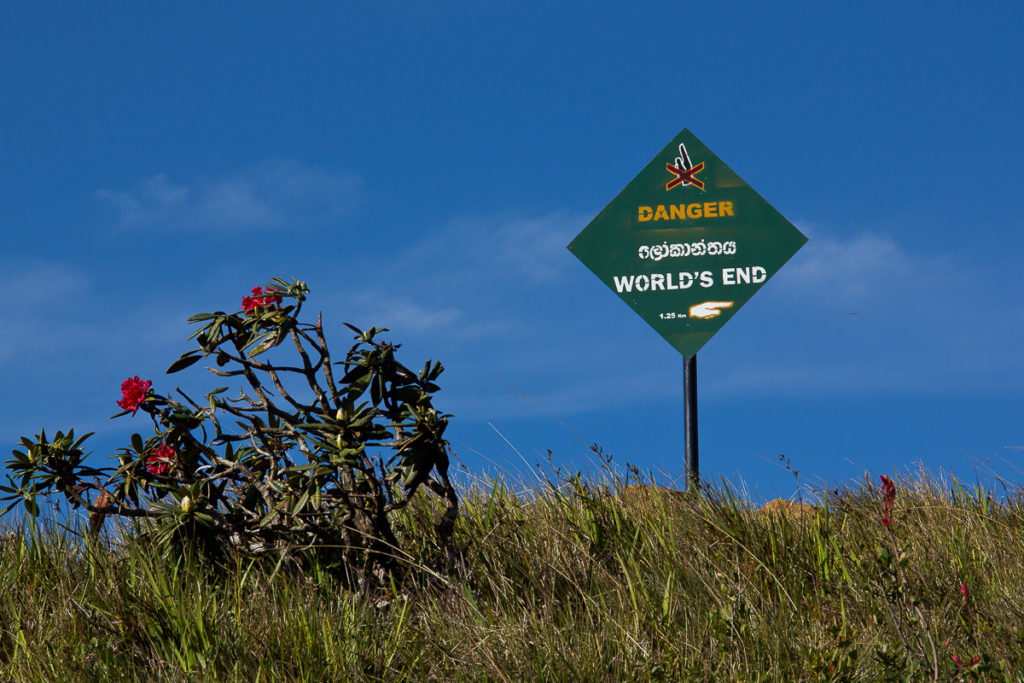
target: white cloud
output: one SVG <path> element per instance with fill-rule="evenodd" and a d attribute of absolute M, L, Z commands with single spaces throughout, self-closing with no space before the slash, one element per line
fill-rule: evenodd
<path fill-rule="evenodd" d="M 445 345 L 468 344 L 487 339 L 497 346 L 516 343 L 535 322 L 550 316 L 546 310 L 536 308 L 536 302 L 552 300 L 545 292 L 557 290 L 574 259 L 565 246 L 584 222 L 578 217 L 558 211 L 535 217 L 459 217 L 439 229 L 426 229 L 424 239 L 408 247 L 390 252 L 385 262 L 354 261 L 354 266 L 330 275 L 334 282 L 321 280 L 318 302 L 327 309 L 344 311 L 345 319 L 354 324 L 385 326 L 401 339 L 443 340 Z M 354 294 L 350 282 L 361 282 Z"/>
<path fill-rule="evenodd" d="M 813 234 L 814 230 L 806 231 L 812 233 L 808 242 L 776 276 L 779 288 L 799 297 L 824 299 L 845 305 L 873 298 L 881 294 L 903 294 L 909 290 L 935 284 L 948 261 L 947 257 L 911 255 L 889 236 L 861 233 L 845 238 Z"/>
<path fill-rule="evenodd" d="M 356 316 L 371 322 L 376 325 L 392 328 L 398 326 L 407 331 L 415 333 L 429 332 L 460 325 L 464 321 L 464 313 L 459 309 L 449 306 L 429 306 L 403 298 L 396 298 L 386 295 L 369 296 L 365 293 L 353 302 Z"/>
<path fill-rule="evenodd" d="M 566 246 L 572 238 L 587 222 L 583 217 L 560 211 L 555 211 L 538 217 L 464 216 L 454 219 L 444 228 L 432 232 L 406 254 L 400 267 L 432 261 L 445 264 L 444 272 L 450 277 L 483 281 L 497 277 L 514 277 L 530 286 L 547 284 L 559 279 L 573 259 Z"/>
<path fill-rule="evenodd" d="M 36 260 L 26 263 L 12 263 L 0 264 L 0 291 L 4 292 L 5 307 L 33 308 L 50 303 L 81 297 L 91 286 L 89 279 L 78 269 L 65 264 Z"/>
<path fill-rule="evenodd" d="M 228 231 L 307 227 L 339 219 L 352 209 L 360 193 L 360 180 L 353 174 L 329 171 L 298 162 L 285 160 L 268 160 L 253 167 L 219 177 L 197 177 L 185 182 L 175 182 L 163 173 L 153 176 L 127 191 L 103 189 L 96 193 L 97 198 L 114 208 L 123 227 L 195 231 L 203 230 Z"/>

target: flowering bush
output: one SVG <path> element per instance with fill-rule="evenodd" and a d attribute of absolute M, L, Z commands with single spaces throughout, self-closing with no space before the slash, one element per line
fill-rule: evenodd
<path fill-rule="evenodd" d="M 406 505 L 423 485 L 443 499 L 447 507 L 436 528 L 438 547 L 454 558 L 449 542 L 459 502 L 448 476 L 448 446 L 443 436 L 449 416 L 435 411 L 431 400 L 444 367 L 429 360 L 418 374 L 397 361 L 398 346 L 377 338 L 387 330 L 350 328 L 356 340 L 341 361 L 332 359 L 321 322 L 303 323 L 299 316 L 309 290 L 303 282 L 274 279 L 266 290 L 258 286 L 242 300 L 242 311 L 203 313 L 188 319 L 200 327 L 188 338 L 196 344 L 167 369 L 174 374 L 204 359 L 214 360 L 210 372 L 237 385 L 237 396 L 227 397 L 228 387 L 217 388 L 199 402 L 177 388 L 174 396 L 154 391 L 152 382 L 135 376 L 123 381 L 118 417 L 142 411 L 152 423 L 152 436 L 132 435 L 129 446 L 115 454 L 119 465 L 103 470 L 86 467 L 81 438 L 59 432 L 51 442 L 43 431 L 34 439 L 23 438 L 8 465 L 5 513 L 21 502 L 32 516 L 38 514 L 37 496 L 57 493 L 93 514 L 94 529 L 105 515 L 152 520 L 145 528 L 164 544 L 191 544 L 215 556 L 233 552 L 278 556 L 280 562 L 315 560 L 355 585 L 394 579 L 411 561 L 392 529 L 389 515 Z"/>

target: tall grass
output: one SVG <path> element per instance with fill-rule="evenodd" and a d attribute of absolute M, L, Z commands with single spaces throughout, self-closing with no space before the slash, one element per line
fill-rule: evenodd
<path fill-rule="evenodd" d="M 594 477 L 558 475 L 530 495 L 502 479 L 480 482 L 465 489 L 456 540 L 462 556 L 454 567 L 439 547 L 421 540 L 438 515 L 424 502 L 405 511 L 395 525 L 421 568 L 408 583 L 376 596 L 346 593 L 315 569 L 306 575 L 246 560 L 215 568 L 187 557 L 167 557 L 127 535 L 88 545 L 77 531 L 51 524 L 36 530 L 8 528 L 0 549 L 0 680 L 497 680 L 742 680 L 747 681 L 1024 680 L 1024 505 L 1013 495 L 996 499 L 983 488 L 921 476 L 900 481 L 891 526 L 881 524 L 882 493 L 870 483 L 824 492 L 813 511 L 757 513 L 725 482 L 696 497 Z"/>

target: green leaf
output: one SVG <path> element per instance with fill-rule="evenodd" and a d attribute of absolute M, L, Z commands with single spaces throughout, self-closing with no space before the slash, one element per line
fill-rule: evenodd
<path fill-rule="evenodd" d="M 361 380 L 366 374 L 370 372 L 369 368 L 361 365 L 356 365 L 343 376 L 340 381 L 344 384 L 350 384 Z"/>
<path fill-rule="evenodd" d="M 90 437 L 94 434 L 94 432 L 90 432 L 80 437 L 72 444 L 71 449 L 80 449 L 82 444 Z"/>
<path fill-rule="evenodd" d="M 228 387 L 220 387 L 208 393 L 207 397 L 209 404 L 211 410 L 214 410 L 216 407 L 215 397 L 220 394 L 228 390 Z"/>
<path fill-rule="evenodd" d="M 406 386 L 392 392 L 392 395 L 395 400 L 401 403 L 415 405 L 428 397 L 418 387 L 412 386 Z"/>
<path fill-rule="evenodd" d="M 214 346 L 218 345 L 221 340 L 219 338 L 220 331 L 222 327 L 222 321 L 218 319 L 218 320 L 211 324 L 208 336 L 209 342 Z"/>
<path fill-rule="evenodd" d="M 208 528 L 212 528 L 216 525 L 213 517 L 205 513 L 195 512 L 193 515 L 197 522 L 203 526 Z"/>
<path fill-rule="evenodd" d="M 154 501 L 149 505 L 154 509 L 173 514 L 176 514 L 180 512 L 180 504 L 171 504 L 160 502 Z"/>
<path fill-rule="evenodd" d="M 209 313 L 201 313 L 189 317 L 187 320 L 189 323 L 193 323 L 200 322 L 211 319 L 217 317 L 217 314 Z"/>
<path fill-rule="evenodd" d="M 385 392 L 384 381 L 383 377 L 378 374 L 373 377 L 370 383 L 370 396 L 372 404 L 375 406 L 379 405 Z"/>
<path fill-rule="evenodd" d="M 203 357 L 200 351 L 193 351 L 183 355 L 166 370 L 166 374 L 172 374 L 191 366 L 197 362 Z"/>
<path fill-rule="evenodd" d="M 318 466 L 315 462 L 303 465 L 286 468 L 283 470 L 285 474 L 289 474 L 300 473 L 304 471 L 308 471 L 314 469 Z"/>
<path fill-rule="evenodd" d="M 135 451 L 141 455 L 144 450 L 144 445 L 142 437 L 138 433 L 133 433 L 131 437 L 131 443 L 132 447 Z"/>
<path fill-rule="evenodd" d="M 439 375 L 443 373 L 444 367 L 440 361 L 435 361 L 433 368 L 428 377 L 428 379 L 433 380 L 437 379 Z"/>

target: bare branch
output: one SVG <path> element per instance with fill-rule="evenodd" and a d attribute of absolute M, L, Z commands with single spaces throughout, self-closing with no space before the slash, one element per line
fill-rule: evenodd
<path fill-rule="evenodd" d="M 321 407 L 324 412 L 328 412 L 330 407 L 322 389 L 317 382 L 315 372 L 312 368 L 310 360 L 306 351 L 302 344 L 297 331 L 293 327 L 288 330 L 303 363 L 306 372 L 305 373 L 307 381 L 310 387 L 314 392 Z"/>

